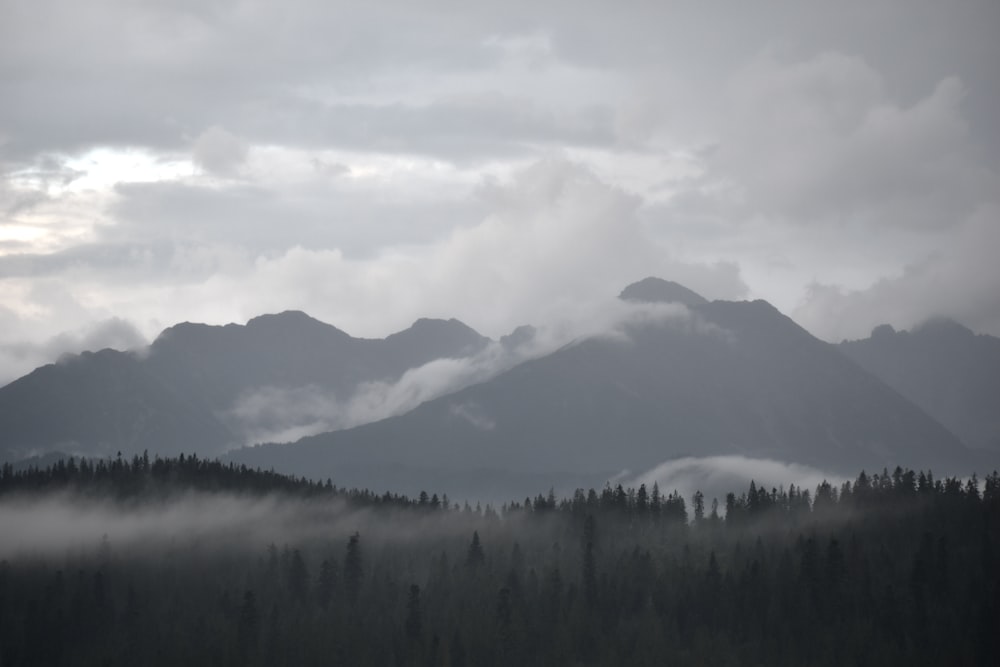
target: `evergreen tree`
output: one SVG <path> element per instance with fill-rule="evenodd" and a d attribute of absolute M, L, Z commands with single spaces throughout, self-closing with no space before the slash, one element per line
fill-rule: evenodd
<path fill-rule="evenodd" d="M 258 640 L 258 625 L 259 621 L 255 594 L 248 589 L 244 595 L 238 621 L 237 635 L 238 643 L 238 652 L 242 663 L 246 663 L 249 657 L 256 648 Z"/>
<path fill-rule="evenodd" d="M 328 559 L 324 559 L 321 564 L 316 588 L 317 596 L 317 600 L 323 609 L 327 609 L 333 597 L 336 584 L 337 573 L 335 564 Z"/>
<path fill-rule="evenodd" d="M 299 550 L 295 549 L 292 553 L 290 560 L 288 575 L 288 587 L 292 598 L 301 602 L 305 600 L 308 589 L 308 572 L 305 563 Z"/>
<path fill-rule="evenodd" d="M 705 509 L 704 502 L 704 494 L 699 490 L 697 490 L 692 499 L 694 518 L 695 523 L 699 524 L 703 522 Z"/>
<path fill-rule="evenodd" d="M 407 638 L 411 644 L 419 641 L 422 629 L 422 621 L 420 603 L 420 588 L 417 584 L 412 584 L 409 589 L 409 593 L 406 606 L 407 613 L 406 614 L 405 629 Z"/>
<path fill-rule="evenodd" d="M 474 531 L 472 539 L 466 555 L 466 565 L 472 568 L 475 568 L 483 564 L 485 557 L 483 549 L 480 542 L 478 531 Z"/>
<path fill-rule="evenodd" d="M 349 539 L 345 557 L 344 570 L 345 590 L 348 600 L 352 605 L 357 603 L 361 588 L 363 572 L 362 569 L 362 559 L 360 549 L 360 534 L 356 531 Z"/>
<path fill-rule="evenodd" d="M 594 549 L 596 538 L 596 519 L 589 513 L 585 520 L 582 538 L 582 585 L 584 592 L 584 598 L 589 606 L 595 606 L 597 601 L 597 582 Z"/>

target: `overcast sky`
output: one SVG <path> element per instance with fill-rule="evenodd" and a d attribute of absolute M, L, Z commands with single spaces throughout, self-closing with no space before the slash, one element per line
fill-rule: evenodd
<path fill-rule="evenodd" d="M 354 335 L 383 336 L 422 316 L 455 317 L 493 337 L 615 295 L 626 284 L 651 274 L 675 280 L 711 298 L 766 298 L 822 339 L 858 338 L 883 321 L 905 329 L 931 316 L 952 316 L 978 332 L 1000 335 L 1000 38 L 1000 4 L 994 0 L 866 0 L 862 2 L 459 2 L 167 0 L 0 0 L 0 384 L 69 350 L 142 344 L 176 321 L 242 322 L 259 313 L 299 308 Z"/>

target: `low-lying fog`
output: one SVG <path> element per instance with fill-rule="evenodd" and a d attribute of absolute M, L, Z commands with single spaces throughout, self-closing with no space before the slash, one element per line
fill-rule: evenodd
<path fill-rule="evenodd" d="M 470 517 L 464 513 L 424 514 L 386 509 L 358 508 L 341 497 L 298 498 L 277 494 L 258 496 L 223 493 L 185 492 L 162 499 L 138 503 L 102 500 L 66 492 L 50 494 L 11 495 L 0 499 L 0 559 L 16 555 L 59 554 L 67 551 L 95 549 L 105 538 L 114 549 L 153 550 L 181 543 L 195 543 L 205 548 L 260 547 L 272 543 L 300 543 L 316 540 L 342 541 L 357 530 L 371 540 L 392 542 L 469 533 Z M 744 493 L 752 480 L 764 488 L 798 486 L 812 491 L 824 480 L 840 485 L 844 478 L 797 464 L 735 456 L 675 459 L 637 476 L 624 475 L 608 482 L 629 487 L 658 484 L 663 495 L 676 491 L 686 499 L 690 515 L 692 494 L 701 489 L 708 509 L 715 497 L 723 508 L 726 492 Z M 574 489 L 556 489 L 559 496 L 569 496 Z"/>
<path fill-rule="evenodd" d="M 444 521 L 438 516 L 407 512 L 403 517 L 394 509 L 353 508 L 345 499 L 333 497 L 304 499 L 275 494 L 259 497 L 220 493 L 187 492 L 166 499 L 137 503 L 102 500 L 61 492 L 56 494 L 9 497 L 0 500 L 0 559 L 18 556 L 54 556 L 77 551 L 87 552 L 105 545 L 134 554 L 157 552 L 167 547 L 194 545 L 202 549 L 261 548 L 269 544 L 305 544 L 313 541 L 344 542 L 356 531 L 364 535 L 367 542 L 397 542 L 438 537 L 452 533 L 465 535 L 467 524 L 457 512 L 454 521 Z"/>

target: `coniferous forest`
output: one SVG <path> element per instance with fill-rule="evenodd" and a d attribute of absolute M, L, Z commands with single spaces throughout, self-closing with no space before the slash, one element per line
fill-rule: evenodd
<path fill-rule="evenodd" d="M 18 472 L 6 465 L 0 474 L 0 526 L 26 525 L 44 514 L 47 532 L 24 540 L 0 534 L 0 665 L 604 665 L 994 665 L 1000 655 L 1000 478 L 995 471 L 983 480 L 936 479 L 929 473 L 899 469 L 858 475 L 856 481 L 813 489 L 744 489 L 719 499 L 687 498 L 657 488 L 582 490 L 563 500 L 551 493 L 494 507 L 470 507 L 430 493 L 413 498 L 354 490 L 181 455 L 175 459 L 71 460 Z"/>

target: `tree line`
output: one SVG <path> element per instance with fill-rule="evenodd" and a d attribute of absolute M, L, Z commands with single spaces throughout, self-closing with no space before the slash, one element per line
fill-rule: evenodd
<path fill-rule="evenodd" d="M 9 548 L 0 568 L 0 665 L 214 664 L 219 665 L 691 665 L 996 664 L 1000 622 L 1000 477 L 995 471 L 983 480 L 935 479 L 930 472 L 896 469 L 814 489 L 750 487 L 708 503 L 699 491 L 688 499 L 655 487 L 582 489 L 563 499 L 551 492 L 496 507 L 457 506 L 441 495 L 422 493 L 416 498 L 336 486 L 193 457 L 62 462 L 43 468 L 0 470 L 0 504 L 67 493 L 130 508 L 166 501 L 183 490 L 251 498 L 273 495 L 301 502 L 302 515 L 335 502 L 351 508 L 350 525 L 318 517 L 294 541 L 228 544 L 176 541 L 143 551 L 95 536 L 91 548 L 34 554 Z M 280 526 L 262 525 L 261 534 L 283 535 Z M 11 548 L 17 534 L 1 536 Z"/>

